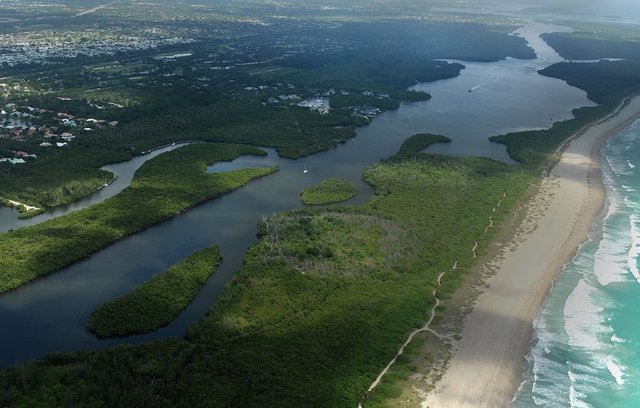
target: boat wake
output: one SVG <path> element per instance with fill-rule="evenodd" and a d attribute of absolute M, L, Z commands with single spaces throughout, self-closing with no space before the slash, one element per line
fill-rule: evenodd
<path fill-rule="evenodd" d="M 469 89 L 468 92 L 473 92 L 493 82 L 499 78 L 496 76 L 492 76 L 492 77 Z"/>

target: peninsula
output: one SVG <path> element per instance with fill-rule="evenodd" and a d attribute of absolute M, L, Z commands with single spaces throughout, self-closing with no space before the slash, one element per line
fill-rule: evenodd
<path fill-rule="evenodd" d="M 466 318 L 460 341 L 454 342 L 454 355 L 444 377 L 424 402 L 423 406 L 435 408 L 495 407 L 508 405 L 522 381 L 523 369 L 532 337 L 532 323 L 555 278 L 586 240 L 593 221 L 602 211 L 604 194 L 601 179 L 600 150 L 603 143 L 640 117 L 640 97 L 635 97 L 612 115 L 595 123 L 577 134 L 562 147 L 560 160 L 543 179 L 536 193 L 525 205 L 526 218 L 497 255 L 489 260 L 490 268 L 496 272 L 488 280 L 472 311 Z"/>

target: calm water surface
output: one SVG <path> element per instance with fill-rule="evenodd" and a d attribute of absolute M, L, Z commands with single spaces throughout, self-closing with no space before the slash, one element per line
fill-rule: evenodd
<path fill-rule="evenodd" d="M 434 97 L 429 101 L 403 105 L 396 111 L 383 113 L 369 125 L 360 129 L 354 139 L 333 149 L 298 161 L 279 158 L 271 149 L 267 158 L 243 157 L 233 162 L 215 165 L 210 171 L 220 171 L 249 166 L 279 165 L 279 173 L 251 182 L 247 186 L 116 243 L 84 260 L 0 297 L 0 319 L 3 323 L 3 334 L 0 338 L 0 367 L 42 356 L 49 352 L 96 348 L 125 343 L 133 343 L 172 336 L 182 336 L 189 325 L 204 315 L 233 273 L 240 266 L 245 250 L 255 241 L 256 225 L 262 217 L 300 206 L 299 195 L 301 190 L 333 175 L 355 183 L 360 193 L 351 203 L 365 202 L 373 190 L 361 181 L 361 174 L 366 167 L 395 153 L 406 138 L 417 132 L 439 133 L 451 137 L 454 142 L 431 147 L 428 152 L 456 155 L 478 155 L 511 162 L 503 146 L 487 141 L 488 136 L 524 129 L 549 127 L 553 121 L 571 118 L 571 109 L 592 104 L 583 92 L 558 80 L 539 76 L 536 71 L 561 59 L 537 37 L 540 32 L 559 30 L 549 26 L 532 26 L 518 31 L 528 40 L 539 56 L 537 60 L 525 61 L 511 59 L 494 63 L 468 63 L 458 78 L 416 85 L 415 89 L 428 90 Z M 214 243 L 220 244 L 224 261 L 190 306 L 170 325 L 151 334 L 112 340 L 98 340 L 85 330 L 86 321 L 95 307 L 133 288 L 191 253 Z M 309 173 L 301 173 L 306 163 Z M 8 218 L 0 218 L 4 226 Z"/>
<path fill-rule="evenodd" d="M 0 233 L 6 231 L 24 226 L 37 224 L 50 219 L 58 217 L 77 210 L 85 208 L 105 200 L 117 194 L 129 185 L 133 177 L 136 170 L 145 162 L 162 153 L 184 146 L 184 143 L 177 143 L 173 145 L 160 148 L 143 155 L 137 156 L 130 160 L 125 162 L 107 165 L 100 168 L 114 174 L 117 178 L 107 186 L 106 186 L 89 196 L 66 205 L 48 209 L 43 213 L 27 219 L 18 219 L 19 213 L 17 209 L 0 206 Z"/>

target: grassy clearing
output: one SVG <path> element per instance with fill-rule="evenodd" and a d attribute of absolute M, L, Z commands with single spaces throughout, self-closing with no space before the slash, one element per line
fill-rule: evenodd
<path fill-rule="evenodd" d="M 304 190 L 301 194 L 301 199 L 304 204 L 309 205 L 321 205 L 340 202 L 348 200 L 356 196 L 357 194 L 357 189 L 350 183 L 337 178 L 328 178 L 315 185 Z"/>
<path fill-rule="evenodd" d="M 220 144 L 198 144 L 185 147 L 160 155 L 144 164 L 136 173 L 130 186 L 117 195 L 94 206 L 37 225 L 20 228 L 0 235 L 0 292 L 8 291 L 29 281 L 57 270 L 89 255 L 117 240 L 146 228 L 161 221 L 172 217 L 202 202 L 209 200 L 246 184 L 251 180 L 275 172 L 277 168 L 242 169 L 226 173 L 205 174 L 206 165 L 221 160 L 231 160 L 243 154 L 266 155 L 262 150 L 244 146 Z"/>
<path fill-rule="evenodd" d="M 112 337 L 146 333 L 157 329 L 170 323 L 184 310 L 197 294 L 199 290 L 213 273 L 221 260 L 218 246 L 213 246 L 195 253 L 139 286 L 132 291 L 114 300 L 100 306 L 93 312 L 87 325 L 88 329 L 99 337 Z"/>
<path fill-rule="evenodd" d="M 304 210 L 283 214 L 264 221 L 260 226 L 259 235 L 266 246 L 269 258 L 281 262 L 303 274 L 311 274 L 321 276 L 337 275 L 354 277 L 368 274 L 383 269 L 392 268 L 393 263 L 404 253 L 404 245 L 407 238 L 404 229 L 390 220 L 368 214 L 349 212 Z"/>

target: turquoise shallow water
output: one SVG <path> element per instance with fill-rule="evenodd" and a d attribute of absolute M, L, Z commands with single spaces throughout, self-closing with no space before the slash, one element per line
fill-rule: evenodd
<path fill-rule="evenodd" d="M 640 407 L 640 158 L 640 121 L 636 121 L 633 125 L 611 139 L 603 149 L 603 172 L 607 195 L 606 215 L 593 226 L 591 236 L 555 282 L 549 296 L 534 322 L 535 338 L 528 359 L 528 370 L 520 391 L 515 400 L 515 407 Z"/>

